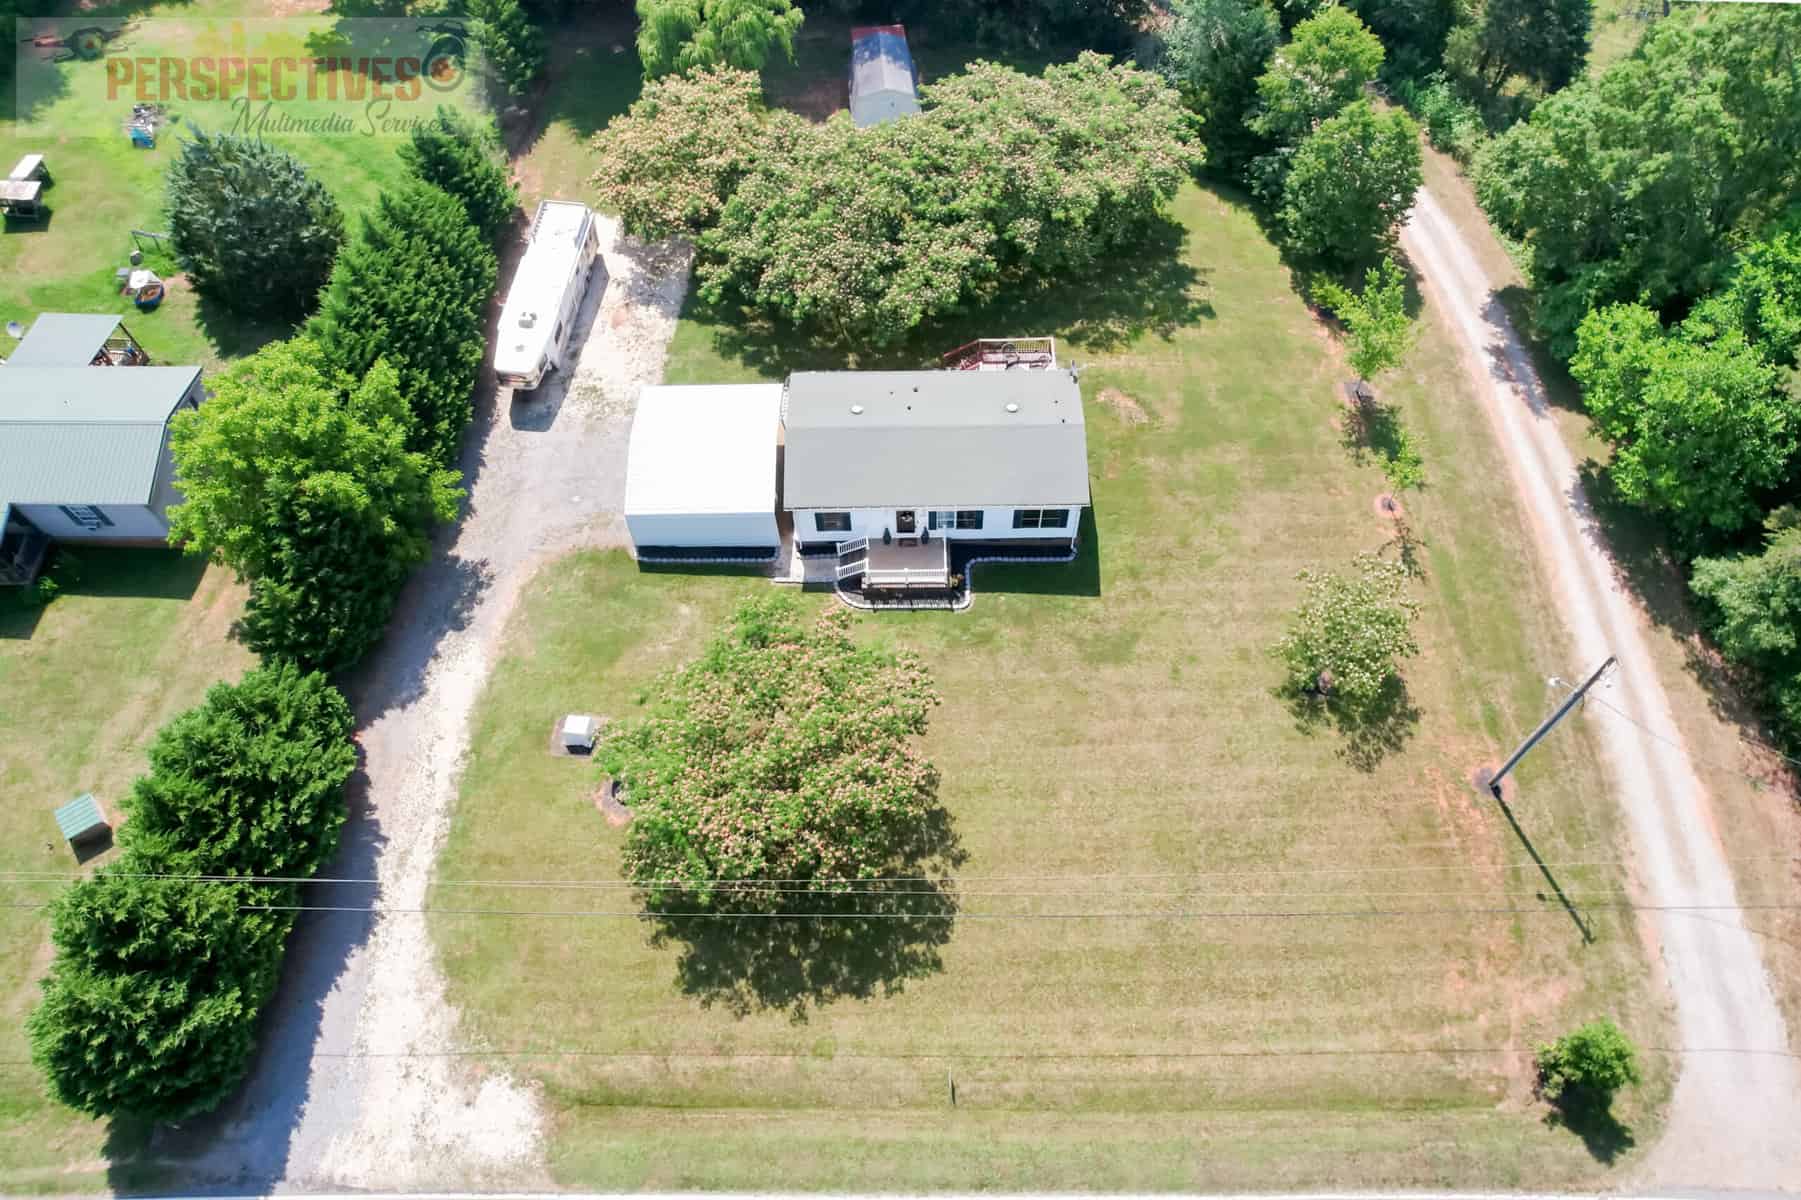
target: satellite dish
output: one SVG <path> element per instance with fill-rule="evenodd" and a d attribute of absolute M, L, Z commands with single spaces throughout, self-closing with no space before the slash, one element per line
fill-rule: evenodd
<path fill-rule="evenodd" d="M 15 340 L 22 339 L 25 333 L 25 327 L 18 320 L 8 321 L 5 328 L 7 335 Z"/>

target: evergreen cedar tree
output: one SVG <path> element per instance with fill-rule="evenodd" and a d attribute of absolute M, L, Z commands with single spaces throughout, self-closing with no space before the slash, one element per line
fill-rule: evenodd
<path fill-rule="evenodd" d="M 455 516 L 457 476 L 406 445 L 412 423 L 393 368 L 380 361 L 346 393 L 328 371 L 325 352 L 305 336 L 267 347 L 214 380 L 214 397 L 198 411 L 176 416 L 170 441 L 186 499 L 170 510 L 171 537 L 197 552 L 212 554 L 250 582 L 246 640 L 260 654 L 330 671 L 353 665 L 380 637 L 395 596 L 413 566 L 427 558 L 429 526 Z"/>
<path fill-rule="evenodd" d="M 624 849 L 624 870 L 653 912 L 669 907 L 743 913 L 815 908 L 821 897 L 886 874 L 936 807 L 937 772 L 920 754 L 917 741 L 938 698 L 918 657 L 860 644 L 851 637 L 849 613 L 837 607 L 804 624 L 792 598 L 776 595 L 745 602 L 698 659 L 655 683 L 643 718 L 606 738 L 598 752 L 603 769 L 622 783 L 633 814 Z M 797 880 L 814 886 L 812 891 L 772 891 L 724 881 Z"/>
<path fill-rule="evenodd" d="M 484 241 L 494 245 L 515 220 L 519 201 L 499 151 L 498 143 L 491 130 L 478 128 L 452 108 L 439 106 L 432 120 L 412 129 L 409 141 L 398 148 L 400 158 L 414 176 L 447 192 L 460 202 Z"/>
<path fill-rule="evenodd" d="M 306 315 L 326 278 L 343 237 L 343 218 L 328 192 L 291 154 L 259 139 L 210 133 L 194 128 L 167 171 L 165 199 L 173 253 L 198 292 L 212 302 L 240 316 L 292 321 Z"/>
<path fill-rule="evenodd" d="M 119 835 L 122 853 L 116 863 L 67 888 L 52 905 L 51 924 L 56 956 L 42 985 L 43 1000 L 26 1021 L 33 1057 L 59 1101 L 93 1115 L 178 1120 L 214 1108 L 232 1093 L 251 1064 L 259 1015 L 275 988 L 293 913 L 269 910 L 298 902 L 297 886 L 154 877 L 206 875 L 310 876 L 333 855 L 345 815 L 344 786 L 355 766 L 350 707 L 323 676 L 276 664 L 210 689 L 203 703 L 166 725 L 150 748 L 150 772 L 135 783 Z"/>
<path fill-rule="evenodd" d="M 1036 78 L 986 62 L 925 88 L 921 115 L 860 131 L 842 113 L 819 126 L 762 105 L 755 75 L 723 69 L 658 80 L 596 139 L 601 168 L 595 179 L 604 206 L 620 211 L 628 231 L 644 236 L 696 235 L 699 291 L 707 302 L 741 304 L 840 344 L 891 345 L 926 320 L 993 297 L 1004 286 L 1076 279 L 1138 243 L 1203 155 L 1194 140 L 1194 118 L 1160 77 L 1087 53 Z"/>
<path fill-rule="evenodd" d="M 479 47 L 485 71 L 515 97 L 525 95 L 546 63 L 547 45 L 544 36 L 530 21 L 518 0 L 467 0 L 471 39 Z"/>
<path fill-rule="evenodd" d="M 463 432 L 473 415 L 473 391 L 485 354 L 485 315 L 498 276 L 495 254 L 461 202 L 439 187 L 416 181 L 380 195 L 375 211 L 364 219 L 359 235 L 339 256 L 309 331 L 324 352 L 327 368 L 351 379 L 361 378 L 381 359 L 398 372 L 400 390 L 409 410 L 407 445 L 446 466 L 455 460 Z"/>
<path fill-rule="evenodd" d="M 1189 107 L 1199 115 L 1208 170 L 1226 177 L 1234 177 L 1263 146 L 1262 138 L 1246 126 L 1258 100 L 1257 80 L 1268 65 L 1281 36 L 1277 14 L 1265 0 L 1183 0 L 1175 7 L 1175 18 L 1165 39 L 1163 70 Z"/>
<path fill-rule="evenodd" d="M 638 22 L 637 47 L 646 80 L 720 65 L 759 73 L 775 53 L 793 62 L 793 41 L 805 18 L 793 0 L 636 0 Z"/>

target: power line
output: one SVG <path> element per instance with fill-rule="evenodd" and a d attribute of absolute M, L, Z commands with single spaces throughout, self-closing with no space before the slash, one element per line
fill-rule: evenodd
<path fill-rule="evenodd" d="M 917 875 L 876 876 L 832 882 L 814 879 L 734 877 L 709 880 L 707 886 L 731 890 L 818 892 L 833 888 L 895 883 L 1032 882 L 1168 880 L 1317 875 L 1409 874 L 1477 869 L 1469 862 L 1443 864 L 1362 865 L 1337 867 L 1245 868 L 1184 872 L 956 875 L 943 876 Z M 431 887 L 478 887 L 619 890 L 660 887 L 675 888 L 691 887 L 691 881 L 667 876 L 642 883 L 626 880 L 566 879 L 487 879 L 473 878 L 432 880 Z M 161 872 L 105 871 L 112 878 L 159 879 L 188 882 L 347 885 L 381 886 L 384 881 L 374 877 L 243 875 Z M 73 881 L 92 877 L 88 872 L 54 872 L 0 871 L 0 885 Z M 1545 861 L 1541 866 L 1566 869 L 1582 867 L 1629 867 L 1635 864 L 1619 859 Z M 1729 863 L 1772 862 L 1801 862 L 1801 854 L 1731 857 Z M 1531 860 L 1487 867 L 1499 871 L 1538 871 L 1541 865 Z"/>
<path fill-rule="evenodd" d="M 1738 775 L 1754 783 L 1761 782 L 1736 765 L 1729 765 L 1718 759 L 1695 753 L 1684 743 L 1659 731 L 1609 702 L 1604 696 L 1592 695 L 1592 699 L 1654 740 L 1671 747 L 1727 773 Z M 1785 754 L 1769 745 L 1739 736 L 1735 738 L 1742 747 L 1771 755 L 1797 767 L 1801 767 L 1801 759 Z"/>

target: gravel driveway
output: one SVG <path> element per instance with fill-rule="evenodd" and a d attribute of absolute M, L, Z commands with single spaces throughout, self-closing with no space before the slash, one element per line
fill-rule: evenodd
<path fill-rule="evenodd" d="M 1638 883 L 1649 904 L 1660 906 L 1736 906 L 1736 888 L 1710 813 L 1710 800 L 1688 755 L 1649 653 L 1636 600 L 1619 583 L 1608 548 L 1595 528 L 1573 459 L 1547 410 L 1542 385 L 1489 279 L 1435 199 L 1423 189 L 1403 231 L 1403 243 L 1457 342 L 1521 498 L 1551 590 L 1546 598 L 1563 615 L 1578 656 L 1569 673 L 1585 673 L 1612 652 L 1620 662 L 1600 693 L 1637 724 L 1607 716 L 1595 722 L 1636 853 Z M 1735 908 L 1704 912 L 1661 911 L 1650 914 L 1675 1004 L 1681 1059 L 1667 1129 L 1642 1166 L 1648 1183 L 1658 1187 L 1792 1190 L 1801 1187 L 1801 1080 L 1758 947 Z"/>
<path fill-rule="evenodd" d="M 573 373 L 553 376 L 529 401 L 512 402 L 487 379 L 462 462 L 470 496 L 463 521 L 440 539 L 439 553 L 408 585 L 387 638 L 347 687 L 357 710 L 365 764 L 352 789 L 352 814 L 334 876 L 380 880 L 379 888 L 350 883 L 313 885 L 309 904 L 411 909 L 423 905 L 435 858 L 446 832 L 474 705 L 521 587 L 540 563 L 578 546 L 620 544 L 627 435 L 638 386 L 658 381 L 685 291 L 690 258 L 686 247 L 621 239 L 612 220 L 602 219 L 606 276 L 596 273 L 574 336 L 582 351 Z M 543 1182 L 541 1114 L 530 1089 L 441 1053 L 456 1045 L 455 1021 L 422 916 L 339 912 L 308 915 L 296 930 L 282 986 L 267 1020 L 259 1066 L 238 1100 L 208 1126 L 168 1137 L 154 1152 L 208 1182 L 252 1190 L 472 1188 Z"/>

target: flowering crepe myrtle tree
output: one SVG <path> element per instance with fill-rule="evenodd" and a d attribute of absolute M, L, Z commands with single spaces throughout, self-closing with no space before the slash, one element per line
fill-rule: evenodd
<path fill-rule="evenodd" d="M 624 874 L 637 885 L 648 908 L 748 913 L 815 908 L 822 897 L 849 893 L 903 860 L 936 808 L 937 772 L 920 754 L 916 741 L 938 699 L 922 663 L 913 655 L 858 644 L 851 638 L 849 614 L 837 608 L 804 625 L 791 598 L 776 596 L 745 602 L 697 661 L 667 675 L 653 687 L 646 716 L 603 741 L 598 761 L 621 785 L 634 814 L 624 850 Z M 755 882 L 781 880 L 784 892 Z"/>
<path fill-rule="evenodd" d="M 1305 586 L 1304 598 L 1286 633 L 1273 650 L 1288 668 L 1287 688 L 1295 693 L 1319 692 L 1338 708 L 1353 714 L 1377 703 L 1399 671 L 1400 660 L 1419 652 L 1410 628 L 1419 607 L 1406 593 L 1408 573 L 1404 564 L 1366 552 L 1356 557 L 1349 577 L 1336 572 L 1305 569 L 1297 575 Z"/>

